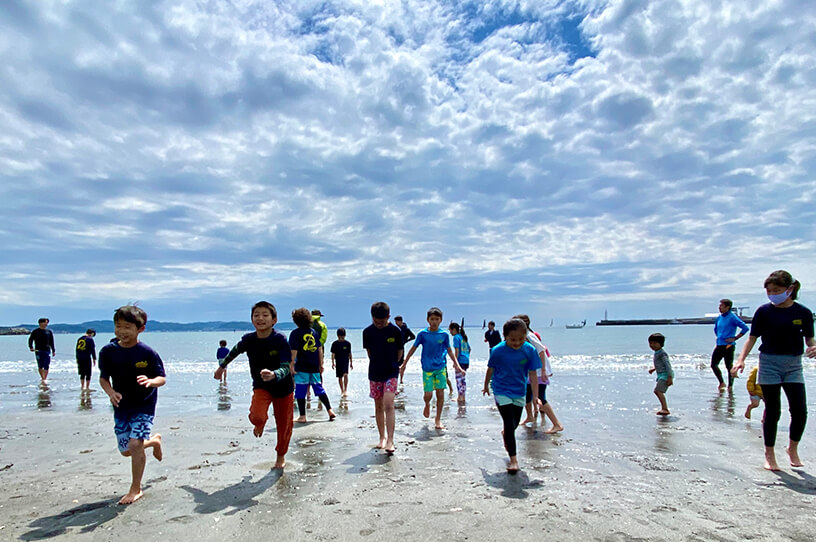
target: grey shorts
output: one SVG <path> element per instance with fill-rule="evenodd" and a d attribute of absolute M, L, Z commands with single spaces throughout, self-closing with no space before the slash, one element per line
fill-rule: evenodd
<path fill-rule="evenodd" d="M 759 352 L 759 369 L 757 379 L 757 383 L 761 386 L 788 383 L 804 383 L 802 360 L 802 356 L 769 354 Z"/>
<path fill-rule="evenodd" d="M 666 393 L 669 387 L 667 379 L 658 379 L 655 386 L 654 391 L 657 392 Z"/>

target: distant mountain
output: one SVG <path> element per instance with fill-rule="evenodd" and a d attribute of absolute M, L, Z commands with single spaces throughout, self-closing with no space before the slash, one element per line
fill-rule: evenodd
<path fill-rule="evenodd" d="M 238 331 L 249 331 L 253 329 L 251 323 L 244 321 L 233 321 L 225 322 L 221 321 L 184 323 L 164 322 L 149 320 L 146 327 L 146 331 L 153 332 L 205 331 L 219 331 L 223 332 Z M 49 328 L 55 333 L 81 334 L 91 327 L 98 333 L 112 333 L 114 329 L 113 320 L 98 320 L 74 324 L 49 324 Z M 0 327 L 0 334 L 14 334 L 13 329 L 19 334 L 21 329 L 26 329 L 26 333 L 36 328 L 36 324 L 22 324 L 14 327 Z M 292 322 L 279 322 L 275 327 L 279 330 L 290 330 L 296 328 Z"/>

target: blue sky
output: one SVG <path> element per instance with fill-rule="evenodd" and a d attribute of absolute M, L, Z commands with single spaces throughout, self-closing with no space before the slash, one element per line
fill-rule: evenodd
<path fill-rule="evenodd" d="M 138 300 L 152 319 L 182 321 L 247 319 L 250 304 L 262 298 L 275 302 L 285 319 L 294 307 L 320 308 L 331 325 L 365 325 L 371 301 L 385 300 L 417 326 L 430 305 L 440 305 L 448 317 L 474 322 L 526 312 L 543 324 L 609 318 L 691 316 L 715 311 L 720 296 L 754 308 L 763 301 L 762 279 L 775 268 L 789 269 L 803 284 L 801 300 L 816 309 L 816 240 L 816 6 L 810 1 L 397 1 L 65 2 L 13 1 L 0 3 L 0 156 L 0 325 L 27 324 L 43 314 L 60 323 L 106 318 L 121 304 Z"/>

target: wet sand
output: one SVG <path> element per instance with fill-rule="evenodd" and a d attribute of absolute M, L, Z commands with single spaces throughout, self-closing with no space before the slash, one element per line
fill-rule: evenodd
<path fill-rule="evenodd" d="M 308 424 L 296 426 L 284 473 L 273 470 L 275 430 L 256 440 L 246 419 L 247 389 L 230 390 L 240 400 L 207 414 L 183 412 L 159 401 L 155 430 L 163 434 L 165 457 L 161 464 L 148 457 L 143 500 L 129 506 L 115 505 L 129 484 L 130 463 L 116 452 L 111 413 L 97 391 L 93 409 L 74 412 L 38 411 L 4 416 L 0 430 L 0 540 L 38 540 L 58 535 L 65 540 L 110 540 L 136 536 L 146 539 L 205 540 L 254 539 L 270 535 L 276 540 L 375 540 L 379 539 L 476 540 L 815 540 L 816 526 L 812 520 L 816 493 L 816 443 L 807 429 L 801 451 L 805 468 L 789 468 L 784 453 L 787 418 L 783 415 L 777 449 L 783 473 L 763 471 L 759 411 L 751 422 L 742 417 L 748 396 L 739 392 L 730 398 L 711 389 L 710 375 L 682 379 L 668 394 L 671 417 L 657 418 L 651 379 L 639 373 L 625 372 L 610 375 L 563 375 L 548 395 L 567 430 L 559 435 L 545 435 L 540 429 L 518 428 L 520 474 L 509 476 L 500 436 L 500 419 L 490 399 L 475 393 L 481 377 L 472 375 L 470 401 L 464 409 L 447 400 L 443 420 L 448 429 L 437 432 L 423 416 L 419 383 L 407 385 L 397 415 L 396 454 L 390 457 L 372 447 L 376 440 L 372 401 L 355 388 L 346 409 L 334 404 L 339 417 L 332 423 L 313 401 Z"/>

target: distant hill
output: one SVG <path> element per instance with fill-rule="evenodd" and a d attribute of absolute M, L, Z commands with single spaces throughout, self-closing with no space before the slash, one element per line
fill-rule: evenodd
<path fill-rule="evenodd" d="M 219 331 L 223 332 L 238 331 L 249 331 L 253 329 L 251 323 L 244 321 L 233 321 L 225 322 L 221 321 L 184 323 L 164 322 L 149 320 L 145 331 L 154 332 L 205 331 Z M 99 333 L 112 333 L 114 329 L 113 320 L 98 320 L 74 324 L 49 324 L 49 328 L 55 333 L 82 334 L 89 328 L 93 328 Z M 0 335 L 27 333 L 36 328 L 37 324 L 22 324 L 12 327 L 0 327 Z M 279 322 L 275 327 L 279 330 L 290 330 L 295 328 L 294 324 L 290 322 Z"/>

